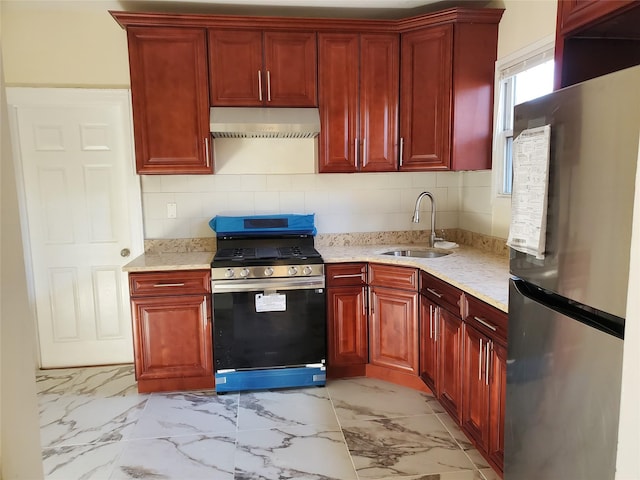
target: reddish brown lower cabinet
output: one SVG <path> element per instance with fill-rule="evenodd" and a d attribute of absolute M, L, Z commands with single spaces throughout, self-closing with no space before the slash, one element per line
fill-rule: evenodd
<path fill-rule="evenodd" d="M 507 377 L 506 373 L 507 359 L 507 351 L 506 347 L 494 342 L 491 357 L 492 373 L 489 388 L 489 402 L 490 406 L 489 419 L 489 434 L 488 455 L 490 460 L 499 471 L 503 472 L 504 456 L 504 441 L 505 417 L 506 395 L 506 385 Z"/>
<path fill-rule="evenodd" d="M 464 401 L 462 407 L 462 426 L 466 433 L 472 437 L 479 449 L 487 450 L 489 442 L 489 395 L 490 356 L 492 351 L 490 339 L 469 325 L 464 325 L 463 356 L 464 360 L 463 369 L 463 395 Z"/>
<path fill-rule="evenodd" d="M 462 313 L 461 302 L 464 297 L 462 291 L 421 270 L 420 277 L 421 311 L 420 376 L 423 381 L 432 391 L 456 421 L 460 420 L 461 378 L 460 373 L 462 356 L 461 351 Z"/>
<path fill-rule="evenodd" d="M 471 296 L 465 296 L 468 312 L 464 322 L 462 380 L 463 387 L 462 396 L 462 428 L 477 448 L 487 459 L 496 470 L 502 473 L 504 456 L 504 425 L 506 396 L 507 326 L 507 314 L 496 309 Z"/>
<path fill-rule="evenodd" d="M 460 411 L 462 395 L 461 370 L 462 362 L 462 320 L 443 308 L 438 308 L 439 322 L 439 350 L 438 383 L 437 395 L 442 405 L 459 424 L 462 416 Z"/>
<path fill-rule="evenodd" d="M 418 333 L 418 271 L 414 268 L 399 267 L 386 265 L 369 264 L 370 299 L 369 326 L 369 352 L 371 364 L 412 374 L 417 376 L 419 367 L 418 360 L 419 356 Z"/>
<path fill-rule="evenodd" d="M 366 277 L 367 269 L 365 263 L 347 263 L 326 266 L 327 290 L 327 332 L 328 344 L 327 373 L 330 378 L 365 375 L 366 364 L 368 363 L 367 324 L 367 284 Z"/>
<path fill-rule="evenodd" d="M 133 273 L 129 274 L 133 323 L 135 368 L 139 392 L 202 389 L 214 387 L 212 341 L 211 333 L 210 274 L 207 270 L 146 273 Z"/>
<path fill-rule="evenodd" d="M 420 301 L 420 367 L 419 372 L 421 378 L 436 396 L 437 394 L 437 388 L 438 382 L 437 378 L 438 370 L 438 333 L 439 327 L 438 306 L 426 297 L 421 294 Z"/>

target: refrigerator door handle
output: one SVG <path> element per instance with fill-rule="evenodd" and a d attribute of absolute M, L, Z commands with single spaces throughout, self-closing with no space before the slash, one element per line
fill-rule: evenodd
<path fill-rule="evenodd" d="M 516 290 L 523 296 L 556 312 L 574 319 L 575 320 L 621 339 L 624 339 L 624 319 L 608 313 L 594 309 L 588 306 L 580 304 L 576 302 L 572 302 L 565 298 L 552 292 L 542 289 L 520 279 L 513 279 L 513 284 Z"/>

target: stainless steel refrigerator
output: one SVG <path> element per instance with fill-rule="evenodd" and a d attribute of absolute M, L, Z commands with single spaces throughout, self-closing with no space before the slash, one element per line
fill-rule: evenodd
<path fill-rule="evenodd" d="M 560 90 L 515 108 L 514 139 L 524 130 L 550 124 L 545 245 L 543 258 L 510 249 L 509 317 L 504 480 L 607 480 L 615 477 L 625 315 L 627 299 L 633 204 L 640 129 L 640 67 L 634 67 Z"/>

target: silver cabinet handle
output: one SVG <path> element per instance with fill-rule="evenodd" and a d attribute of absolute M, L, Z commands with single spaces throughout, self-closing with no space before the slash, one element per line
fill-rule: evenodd
<path fill-rule="evenodd" d="M 202 313 L 203 319 L 203 324 L 206 329 L 206 327 L 208 322 L 207 307 L 207 301 L 208 295 L 205 295 L 203 298 L 203 315 Z"/>
<path fill-rule="evenodd" d="M 258 79 L 259 97 L 259 101 L 263 102 L 262 101 L 263 99 L 262 88 L 262 74 L 260 70 L 258 70 Z"/>
<path fill-rule="evenodd" d="M 368 290 L 365 286 L 364 288 L 365 292 L 365 297 L 363 300 L 363 316 L 365 319 L 366 320 L 368 315 L 367 314 L 369 310 L 369 303 Z"/>
<path fill-rule="evenodd" d="M 363 138 L 362 143 L 362 164 L 364 167 L 365 162 L 367 159 L 367 149 L 366 138 Z"/>
<path fill-rule="evenodd" d="M 485 380 L 485 384 L 489 386 L 489 380 L 490 360 L 490 348 L 492 348 L 493 341 L 489 341 L 486 346 L 486 354 L 485 352 L 486 359 Z"/>
<path fill-rule="evenodd" d="M 481 337 L 479 340 L 479 358 L 478 363 L 479 361 L 478 374 L 478 380 L 480 381 L 482 378 L 482 365 L 483 359 L 482 361 L 483 351 L 483 342 Z"/>
<path fill-rule="evenodd" d="M 439 298 L 442 298 L 443 296 L 443 295 L 439 293 L 435 290 L 430 288 L 427 288 L 427 291 Z"/>
<path fill-rule="evenodd" d="M 432 340 L 433 336 L 433 307 L 430 303 L 429 307 L 430 311 L 429 313 L 430 331 L 430 337 Z"/>
<path fill-rule="evenodd" d="M 359 165 L 359 142 L 357 136 L 354 141 L 354 152 L 356 165 Z"/>
<path fill-rule="evenodd" d="M 210 166 L 210 162 L 209 143 L 209 138 L 207 137 L 205 137 L 204 141 L 205 145 L 205 149 L 206 165 L 208 167 Z"/>
<path fill-rule="evenodd" d="M 403 155 L 404 145 L 404 141 L 403 137 L 400 138 L 399 153 L 399 166 L 402 167 L 403 165 Z"/>
<path fill-rule="evenodd" d="M 434 329 L 435 341 L 437 342 L 439 338 L 439 334 L 440 324 L 439 320 L 440 316 L 440 307 L 435 306 L 437 307 L 434 307 Z"/>
<path fill-rule="evenodd" d="M 340 275 L 336 275 L 332 276 L 332 279 L 351 278 L 359 278 L 363 275 L 361 274 L 338 274 Z"/>
<path fill-rule="evenodd" d="M 494 326 L 488 323 L 479 317 L 475 316 L 473 318 L 480 323 L 493 331 L 497 331 L 497 328 Z"/>
<path fill-rule="evenodd" d="M 120 252 L 121 257 L 129 257 L 130 255 L 130 249 L 128 248 L 123 248 Z"/>
<path fill-rule="evenodd" d="M 271 102 L 271 87 L 270 76 L 270 72 L 271 71 L 267 70 L 267 101 L 270 102 Z"/>
<path fill-rule="evenodd" d="M 185 286 L 185 283 L 163 283 L 161 284 L 154 284 L 154 288 L 177 287 L 180 287 Z"/>

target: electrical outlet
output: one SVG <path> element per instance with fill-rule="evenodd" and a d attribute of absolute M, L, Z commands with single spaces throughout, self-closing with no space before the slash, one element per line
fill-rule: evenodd
<path fill-rule="evenodd" d="M 175 219 L 177 215 L 177 204 L 175 203 L 167 203 L 167 218 L 171 219 Z"/>

